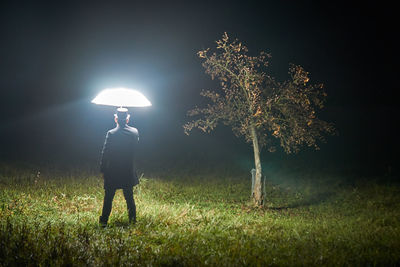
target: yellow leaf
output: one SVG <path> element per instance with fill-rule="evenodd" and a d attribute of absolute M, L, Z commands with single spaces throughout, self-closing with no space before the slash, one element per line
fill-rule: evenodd
<path fill-rule="evenodd" d="M 260 107 L 258 107 L 257 111 L 254 115 L 254 117 L 261 115 L 262 112 Z"/>

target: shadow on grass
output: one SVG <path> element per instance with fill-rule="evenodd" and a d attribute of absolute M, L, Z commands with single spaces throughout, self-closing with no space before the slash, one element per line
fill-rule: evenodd
<path fill-rule="evenodd" d="M 115 221 L 111 224 L 109 225 L 112 225 L 114 227 L 119 227 L 123 228 L 130 227 L 136 225 L 133 223 L 131 223 L 127 220 L 121 221 L 123 220 L 117 220 Z"/>
<path fill-rule="evenodd" d="M 161 224 L 159 220 L 150 216 L 145 215 L 143 216 L 138 217 L 136 222 L 129 222 L 128 218 L 122 218 L 114 219 L 113 221 L 109 222 L 108 227 L 126 228 L 133 227 L 142 227 Z"/>
<path fill-rule="evenodd" d="M 273 207 L 268 207 L 268 209 L 278 211 L 292 209 L 310 206 L 319 204 L 325 201 L 336 194 L 332 193 L 334 192 L 323 192 L 325 193 L 320 193 L 310 196 L 309 198 L 303 199 L 297 202 L 295 202 L 285 206 Z"/>

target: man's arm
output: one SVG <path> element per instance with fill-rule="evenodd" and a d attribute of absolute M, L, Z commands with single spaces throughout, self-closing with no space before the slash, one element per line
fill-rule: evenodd
<path fill-rule="evenodd" d="M 107 133 L 103 147 L 101 157 L 100 166 L 100 170 L 103 174 L 104 173 L 107 171 L 109 163 L 109 150 L 110 138 L 110 134 L 108 131 Z"/>
<path fill-rule="evenodd" d="M 137 174 L 136 157 L 137 152 L 136 151 L 138 147 L 139 139 L 139 134 L 136 128 L 136 134 L 134 136 L 134 144 L 133 148 L 134 150 L 133 155 L 134 155 L 132 159 L 133 169 L 133 184 L 134 186 L 139 184 L 139 178 Z"/>

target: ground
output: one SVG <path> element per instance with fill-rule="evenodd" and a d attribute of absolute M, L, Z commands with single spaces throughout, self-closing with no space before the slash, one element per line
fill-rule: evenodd
<path fill-rule="evenodd" d="M 140 185 L 135 188 L 135 197 L 139 219 L 135 225 L 129 224 L 122 192 L 117 192 L 109 224 L 105 229 L 98 226 L 103 194 L 102 182 L 100 174 L 79 169 L 62 171 L 50 168 L 20 167 L 14 164 L 0 163 L 0 266 L 19 265 L 81 265 L 100 266 L 111 265 L 198 266 L 209 265 L 213 266 L 318 265 L 398 265 L 400 261 L 400 185 L 383 177 L 364 179 L 353 174 L 337 174 L 324 170 L 279 170 L 270 173 L 266 188 L 266 205 L 262 208 L 252 208 L 250 200 L 250 172 L 234 172 L 224 169 L 200 173 L 180 171 L 143 176 Z"/>

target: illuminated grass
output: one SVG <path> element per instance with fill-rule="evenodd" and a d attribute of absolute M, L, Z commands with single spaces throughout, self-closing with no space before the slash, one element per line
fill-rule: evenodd
<path fill-rule="evenodd" d="M 172 175 L 168 178 L 146 177 L 135 190 L 135 197 L 138 213 L 137 225 L 129 225 L 125 204 L 122 192 L 118 191 L 115 198 L 109 227 L 102 229 L 97 224 L 102 203 L 103 191 L 100 177 L 77 172 L 73 175 L 54 171 L 39 175 L 33 171 L 24 171 L 2 165 L 0 181 L 0 265 L 89 265 L 93 266 L 112 265 L 181 265 L 185 266 L 216 265 L 240 266 L 247 265 L 395 265 L 400 263 L 400 187 L 393 185 L 385 185 L 374 182 L 347 184 L 344 179 L 330 178 L 321 179 L 317 174 L 304 174 L 293 183 L 282 182 L 268 185 L 268 203 L 266 209 L 254 209 L 249 206 L 249 181 L 236 177 Z"/>

